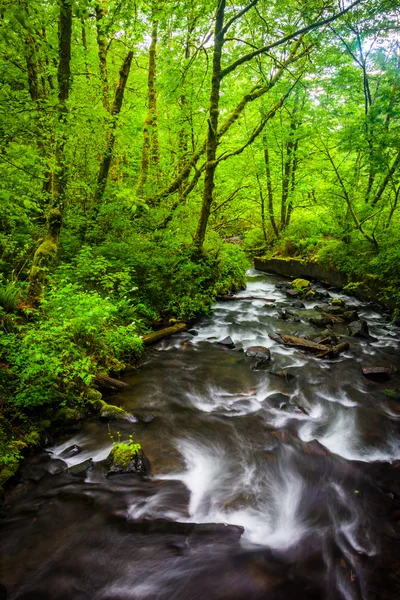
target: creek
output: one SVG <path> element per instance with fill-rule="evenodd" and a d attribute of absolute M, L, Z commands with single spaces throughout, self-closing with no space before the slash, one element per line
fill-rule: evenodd
<path fill-rule="evenodd" d="M 149 349 L 139 370 L 125 378 L 130 388 L 113 397 L 112 402 L 123 405 L 139 421 L 103 423 L 96 418 L 52 447 L 27 459 L 21 469 L 21 483 L 10 493 L 1 509 L 0 597 L 12 600 L 290 600 L 299 599 L 392 600 L 400 598 L 400 402 L 383 394 L 384 388 L 400 388 L 398 373 L 382 384 L 365 378 L 360 367 L 400 365 L 399 332 L 377 308 L 334 291 L 328 293 L 354 306 L 369 325 L 371 339 L 349 338 L 350 349 L 334 360 L 322 360 L 276 343 L 267 334 L 278 332 L 303 336 L 318 331 L 307 321 L 315 312 L 315 300 L 305 301 L 296 321 L 280 319 L 276 307 L 290 308 L 294 301 L 274 286 L 284 278 L 250 270 L 247 288 L 234 301 L 216 303 L 211 315 L 196 324 L 194 332 L 176 335 Z M 152 477 L 141 479 L 134 475 L 105 476 L 98 466 L 113 446 L 108 432 L 140 442 L 152 465 Z M 252 370 L 254 363 L 242 350 L 255 345 L 268 346 L 273 358 L 267 370 Z M 93 466 L 77 475 L 64 468 L 93 458 Z M 229 350 L 215 342 L 230 335 L 237 347 Z M 83 451 L 68 459 L 61 454 L 74 443 Z M 274 374 L 282 369 L 295 376 L 289 381 Z M 274 299 L 273 304 L 260 300 L 239 300 L 251 296 Z M 334 326 L 338 334 L 347 335 L 346 326 Z"/>

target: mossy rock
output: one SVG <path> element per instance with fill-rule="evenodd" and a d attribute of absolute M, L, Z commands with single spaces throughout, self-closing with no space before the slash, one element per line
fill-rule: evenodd
<path fill-rule="evenodd" d="M 308 300 L 314 299 L 316 296 L 316 291 L 312 289 L 310 289 L 305 293 L 304 298 Z"/>
<path fill-rule="evenodd" d="M 331 306 L 335 306 L 344 307 L 345 305 L 345 304 L 343 300 L 339 298 L 333 298 L 331 304 L 333 305 Z"/>
<path fill-rule="evenodd" d="M 122 408 L 114 405 L 109 404 L 104 401 L 101 401 L 101 407 L 99 413 L 99 417 L 101 420 L 108 421 L 123 420 L 131 422 L 134 418 L 126 411 Z"/>
<path fill-rule="evenodd" d="M 303 290 L 311 285 L 309 281 L 304 279 L 298 278 L 299 279 L 295 279 L 292 283 L 292 288 L 299 290 Z"/>
<path fill-rule="evenodd" d="M 150 474 L 151 470 L 151 466 L 140 445 L 132 442 L 126 443 L 121 442 L 114 445 L 107 460 L 108 468 L 107 475 L 122 474 L 134 474 L 142 476 L 146 476 Z"/>

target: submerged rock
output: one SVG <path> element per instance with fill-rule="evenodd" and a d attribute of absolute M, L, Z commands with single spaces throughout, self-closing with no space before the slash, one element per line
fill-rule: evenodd
<path fill-rule="evenodd" d="M 308 414 L 305 409 L 301 406 L 293 403 L 287 402 L 286 402 L 279 406 L 279 410 L 282 410 L 286 412 L 297 413 L 302 413 L 307 415 Z"/>
<path fill-rule="evenodd" d="M 362 370 L 363 375 L 368 379 L 371 379 L 377 381 L 384 381 L 390 379 L 393 372 L 392 367 L 363 367 Z"/>
<path fill-rule="evenodd" d="M 235 345 L 231 337 L 229 336 L 228 336 L 222 340 L 216 342 L 217 344 L 228 348 L 233 349 L 235 348 Z"/>
<path fill-rule="evenodd" d="M 368 325 L 366 321 L 362 319 L 358 319 L 360 320 L 350 322 L 348 328 L 349 328 L 349 332 L 352 337 L 357 337 L 368 338 L 370 337 L 369 332 Z"/>
<path fill-rule="evenodd" d="M 107 476 L 117 474 L 134 474 L 142 476 L 150 475 L 151 471 L 151 466 L 140 445 L 130 442 L 128 443 L 119 443 L 115 444 L 111 451 L 109 456 L 106 460 L 107 470 Z"/>
<path fill-rule="evenodd" d="M 281 371 L 272 372 L 270 373 L 277 376 L 282 379 L 283 379 L 288 382 L 296 378 L 295 377 L 293 374 L 286 370 L 279 370 Z"/>

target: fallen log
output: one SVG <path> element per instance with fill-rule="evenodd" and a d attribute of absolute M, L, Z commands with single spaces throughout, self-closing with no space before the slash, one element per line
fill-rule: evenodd
<path fill-rule="evenodd" d="M 340 353 L 349 349 L 349 345 L 346 341 L 333 347 L 332 347 L 319 343 L 314 342 L 301 338 L 295 336 L 274 334 L 269 334 L 269 337 L 273 340 L 286 346 L 298 348 L 298 349 L 316 354 L 316 358 L 336 358 Z"/>
<path fill-rule="evenodd" d="M 327 346 L 301 338 L 295 336 L 274 334 L 269 334 L 270 338 L 286 346 L 298 348 L 307 351 L 315 353 L 320 353 L 325 351 L 329 348 Z"/>
<path fill-rule="evenodd" d="M 185 331 L 188 326 L 184 323 L 178 323 L 176 325 L 162 329 L 158 331 L 142 336 L 142 340 L 144 345 L 149 345 L 154 343 L 171 335 Z"/>
<path fill-rule="evenodd" d="M 122 381 L 115 379 L 105 375 L 102 375 L 98 374 L 95 378 L 95 383 L 105 388 L 114 389 L 124 389 L 130 386 L 126 383 Z"/>
<path fill-rule="evenodd" d="M 348 342 L 344 342 L 332 348 L 328 348 L 327 351 L 324 352 L 318 355 L 317 354 L 317 358 L 323 358 L 327 357 L 332 358 L 337 358 L 337 357 L 340 353 L 348 350 L 350 346 Z"/>
<path fill-rule="evenodd" d="M 228 301 L 247 300 L 249 301 L 258 300 L 266 302 L 276 302 L 276 299 L 263 298 L 251 296 L 247 297 L 240 297 L 234 296 L 224 295 L 222 296 L 218 296 L 216 299 L 219 301 Z"/>

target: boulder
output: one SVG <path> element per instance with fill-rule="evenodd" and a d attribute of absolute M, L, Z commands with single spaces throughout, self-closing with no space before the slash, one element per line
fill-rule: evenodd
<path fill-rule="evenodd" d="M 301 290 L 291 289 L 284 290 L 288 296 L 292 298 L 300 297 L 302 294 Z"/>
<path fill-rule="evenodd" d="M 155 416 L 154 415 L 150 413 L 147 413 L 140 416 L 139 417 L 139 421 L 146 424 L 150 423 L 154 420 Z"/>
<path fill-rule="evenodd" d="M 316 326 L 317 327 L 325 327 L 329 325 L 333 325 L 334 321 L 331 315 L 323 315 L 315 317 L 313 317 L 309 319 L 310 323 Z"/>
<path fill-rule="evenodd" d="M 293 289 L 299 290 L 303 290 L 311 285 L 309 281 L 305 279 L 298 278 L 298 279 L 293 280 L 291 284 Z"/>
<path fill-rule="evenodd" d="M 151 466 L 140 445 L 131 442 L 127 443 L 118 443 L 113 446 L 109 456 L 106 460 L 107 472 L 107 476 L 121 474 L 133 474 L 143 476 L 148 476 L 151 472 Z"/>
<path fill-rule="evenodd" d="M 364 319 L 360 319 L 356 321 L 350 322 L 348 326 L 349 330 L 349 334 L 353 337 L 369 338 L 370 337 L 367 323 Z"/>
<path fill-rule="evenodd" d="M 63 458 L 70 458 L 82 452 L 82 449 L 77 445 L 75 444 L 65 449 L 60 455 Z"/>
<path fill-rule="evenodd" d="M 392 367 L 363 367 L 362 370 L 363 375 L 368 379 L 376 381 L 385 381 L 391 378 L 393 371 Z"/>
<path fill-rule="evenodd" d="M 68 468 L 68 473 L 78 477 L 80 476 L 84 476 L 87 472 L 89 469 L 93 467 L 93 460 L 90 458 L 80 463 L 72 466 Z"/>
<path fill-rule="evenodd" d="M 99 415 L 99 419 L 106 422 L 119 420 L 124 421 L 135 422 L 138 420 L 122 408 L 117 406 L 108 404 L 102 400 L 101 402 L 102 404 Z"/>
<path fill-rule="evenodd" d="M 305 306 L 301 301 L 297 300 L 293 302 L 292 305 L 293 308 L 304 309 L 305 307 Z"/>
<path fill-rule="evenodd" d="M 250 346 L 246 351 L 246 355 L 250 358 L 255 358 L 257 361 L 253 368 L 256 369 L 264 369 L 269 361 L 271 360 L 271 353 L 268 348 L 266 348 L 263 346 Z"/>
<path fill-rule="evenodd" d="M 235 348 L 235 345 L 231 337 L 229 336 L 228 336 L 222 340 L 216 342 L 217 344 L 228 348 L 233 349 Z"/>
<path fill-rule="evenodd" d="M 343 300 L 339 298 L 333 298 L 331 304 L 332 302 L 332 306 L 341 307 L 345 307 L 345 304 Z"/>
<path fill-rule="evenodd" d="M 347 322 L 353 322 L 358 320 L 359 318 L 359 314 L 358 316 L 357 310 L 349 310 L 342 313 L 342 318 Z"/>

